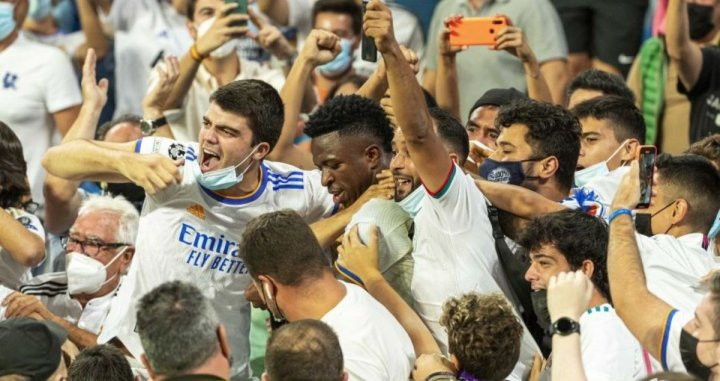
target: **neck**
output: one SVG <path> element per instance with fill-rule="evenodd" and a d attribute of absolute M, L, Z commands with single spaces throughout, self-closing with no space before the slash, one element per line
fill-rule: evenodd
<path fill-rule="evenodd" d="M 324 92 L 328 92 L 334 85 L 346 77 L 355 72 L 351 65 L 349 69 L 345 73 L 341 75 L 336 78 L 328 78 L 320 74 L 313 71 L 314 83 L 317 88 L 324 90 Z"/>
<path fill-rule="evenodd" d="M 223 356 L 219 346 L 213 355 L 201 365 L 183 374 L 184 375 L 197 375 L 202 374 L 215 376 L 226 380 L 230 380 L 230 366 L 227 358 Z M 161 381 L 165 380 L 170 377 L 160 376 L 155 378 L 156 380 Z"/>
<path fill-rule="evenodd" d="M 675 225 L 666 233 L 676 238 L 682 237 L 682 236 L 695 233 L 706 234 L 706 232 L 698 231 L 689 226 L 685 225 Z"/>
<path fill-rule="evenodd" d="M 254 193 L 258 187 L 261 180 L 262 172 L 259 163 L 253 162 L 250 167 L 245 173 L 241 182 L 230 188 L 216 191 L 220 195 L 228 197 L 242 197 Z"/>
<path fill-rule="evenodd" d="M 593 288 L 593 290 L 591 298 L 589 303 L 588 304 L 588 308 L 592 308 L 595 307 L 608 303 L 608 300 L 596 289 L 598 288 Z"/>
<path fill-rule="evenodd" d="M 0 42 L 0 52 L 4 51 L 6 49 L 18 38 L 19 34 L 19 29 L 17 29 L 11 33 L 8 37 L 1 41 Z"/>
<path fill-rule="evenodd" d="M 219 58 L 208 57 L 202 63 L 206 69 L 218 82 L 219 86 L 222 86 L 231 82 L 239 75 L 241 68 L 240 61 L 235 51 L 233 53 L 225 57 Z"/>
<path fill-rule="evenodd" d="M 289 294 L 282 300 L 278 300 L 288 321 L 292 322 L 303 319 L 310 319 L 319 320 L 331 310 L 338 305 L 345 296 L 347 292 L 346 288 L 342 283 L 335 279 L 329 270 L 324 270 L 322 276 L 317 279 L 311 280 L 297 288 L 289 288 Z"/>
<path fill-rule="evenodd" d="M 553 180 L 551 180 L 546 183 L 539 186 L 536 192 L 542 195 L 546 198 L 556 202 L 560 202 L 569 196 L 569 190 L 561 190 L 559 185 Z"/>

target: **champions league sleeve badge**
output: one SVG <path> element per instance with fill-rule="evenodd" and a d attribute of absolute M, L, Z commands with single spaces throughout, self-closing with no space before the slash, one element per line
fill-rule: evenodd
<path fill-rule="evenodd" d="M 168 150 L 168 154 L 169 158 L 173 160 L 177 160 L 183 158 L 185 155 L 185 148 L 182 144 L 178 143 L 173 143 L 169 146 Z"/>

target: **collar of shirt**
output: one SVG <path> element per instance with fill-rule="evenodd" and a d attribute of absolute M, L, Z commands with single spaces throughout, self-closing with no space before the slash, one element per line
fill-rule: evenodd
<path fill-rule="evenodd" d="M 216 78 L 207 70 L 203 64 L 200 64 L 196 74 L 195 80 L 204 88 L 211 92 L 220 87 L 218 82 Z M 238 57 L 239 62 L 239 72 L 234 81 L 239 80 L 245 78 L 244 73 L 248 68 L 245 60 L 241 59 L 238 54 L 237 59 Z"/>
<path fill-rule="evenodd" d="M 703 248 L 704 234 L 700 233 L 691 233 L 683 236 L 677 237 L 677 240 L 681 243 L 686 246 L 691 247 Z"/>

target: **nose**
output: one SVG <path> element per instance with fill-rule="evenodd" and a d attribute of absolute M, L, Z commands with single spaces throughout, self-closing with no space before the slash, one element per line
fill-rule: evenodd
<path fill-rule="evenodd" d="M 403 169 L 404 167 L 404 159 L 401 154 L 396 154 L 391 160 L 390 165 L 390 169 L 391 171 L 395 171 L 397 169 Z"/>
<path fill-rule="evenodd" d="M 529 282 L 539 279 L 539 274 L 536 270 L 534 264 L 531 264 L 525 274 L 525 280 Z"/>
<path fill-rule="evenodd" d="M 328 187 L 334 180 L 333 177 L 328 169 L 324 168 L 321 171 L 321 183 L 324 187 Z"/>

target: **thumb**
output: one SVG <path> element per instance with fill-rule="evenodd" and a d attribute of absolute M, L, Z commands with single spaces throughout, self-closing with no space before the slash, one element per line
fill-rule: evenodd
<path fill-rule="evenodd" d="M 102 78 L 98 83 L 98 86 L 103 93 L 107 93 L 108 88 L 109 84 L 108 80 L 106 78 Z"/>
<path fill-rule="evenodd" d="M 371 225 L 369 229 L 369 237 L 368 246 L 371 247 L 377 247 L 378 241 L 378 227 L 375 225 Z"/>

